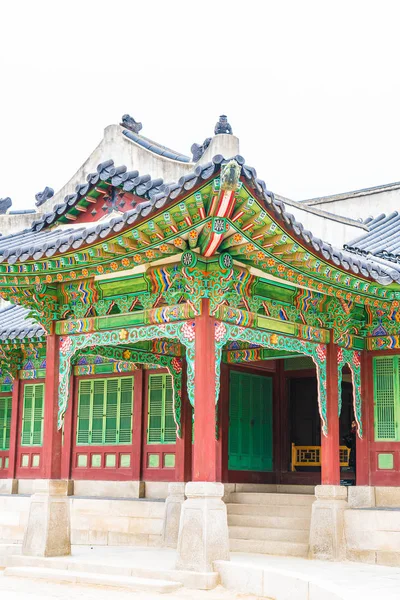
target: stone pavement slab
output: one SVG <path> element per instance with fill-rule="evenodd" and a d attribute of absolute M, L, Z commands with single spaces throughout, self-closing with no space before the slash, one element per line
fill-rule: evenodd
<path fill-rule="evenodd" d="M 221 583 L 226 587 L 240 591 L 246 589 L 247 593 L 253 593 L 282 600 L 377 600 L 400 600 L 400 568 L 366 564 L 353 562 L 335 562 L 311 560 L 293 557 L 284 557 L 268 555 L 231 553 L 231 563 L 220 562 L 217 569 L 222 577 Z M 246 582 L 243 588 L 241 581 Z"/>
<path fill-rule="evenodd" d="M 220 587 L 204 592 L 192 589 L 183 589 L 168 595 L 168 598 L 218 599 L 242 597 L 266 597 L 283 600 L 400 600 L 400 568 L 349 562 L 333 562 L 310 560 L 301 558 L 243 553 L 231 553 L 231 562 L 219 561 L 215 564 L 222 578 L 222 583 L 227 589 Z M 176 556 L 175 550 L 168 548 L 126 547 L 72 546 L 72 556 L 64 558 L 39 559 L 38 568 L 48 566 L 55 569 L 67 569 L 79 571 L 118 574 L 122 576 L 161 577 L 170 581 L 176 578 L 174 571 Z M 33 590 L 40 589 L 40 585 L 47 586 L 46 582 L 23 582 L 16 583 L 16 578 L 10 577 L 6 578 L 0 575 L 0 600 L 36 600 L 31 594 Z M 27 596 L 8 596 L 4 593 L 14 593 L 11 585 L 15 585 L 19 594 L 25 585 L 28 592 Z M 89 596 L 78 594 L 77 598 L 95 598 L 94 593 L 87 588 Z M 15 556 L 15 562 L 9 566 L 19 566 L 22 556 Z M 114 594 L 126 592 L 113 588 L 112 598 L 120 598 Z M 38 597 L 49 598 L 58 597 L 38 593 Z M 143 598 L 132 591 L 129 598 Z M 101 588 L 97 588 L 100 595 L 96 595 L 96 600 L 102 600 Z M 61 594 L 60 598 L 75 597 Z M 146 599 L 154 597 L 143 595 Z"/>
<path fill-rule="evenodd" d="M 168 598 L 168 600 L 259 600 L 254 596 L 234 593 L 219 586 L 212 591 L 202 591 L 183 588 L 177 591 L 166 595 L 153 592 L 143 592 L 113 588 L 70 583 L 56 583 L 49 581 L 30 579 L 23 579 L 11 577 L 4 577 L 0 570 L 0 600 L 160 600 Z"/>

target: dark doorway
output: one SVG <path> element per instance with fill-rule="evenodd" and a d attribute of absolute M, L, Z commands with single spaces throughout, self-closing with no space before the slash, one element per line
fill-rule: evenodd
<path fill-rule="evenodd" d="M 321 433 L 320 418 L 318 408 L 318 403 L 317 382 L 316 377 L 303 377 L 289 379 L 290 395 L 291 435 L 291 442 L 299 446 L 319 446 L 321 442 Z"/>

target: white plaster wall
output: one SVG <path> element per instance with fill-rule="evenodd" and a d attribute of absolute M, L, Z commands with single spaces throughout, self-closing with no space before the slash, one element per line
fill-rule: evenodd
<path fill-rule="evenodd" d="M 104 129 L 104 137 L 89 157 L 64 186 L 55 193 L 53 197 L 37 209 L 36 213 L 32 214 L 12 215 L 13 214 L 0 215 L 0 233 L 4 236 L 28 228 L 40 215 L 51 211 L 54 206 L 63 202 L 66 195 L 74 193 L 76 185 L 84 183 L 88 174 L 96 171 L 97 165 L 111 159 L 116 166 L 126 165 L 128 171 L 138 170 L 141 175 L 150 174 L 153 179 L 162 178 L 165 183 L 177 182 L 184 175 L 195 170 L 196 163 L 184 163 L 160 156 L 142 147 L 122 134 L 124 128 L 119 125 L 110 125 Z M 209 147 L 199 162 L 203 164 L 211 160 L 214 155 L 221 154 L 225 157 L 229 158 L 239 153 L 239 139 L 231 135 L 222 134 L 213 137 Z"/>
<path fill-rule="evenodd" d="M 344 199 L 340 199 L 318 203 L 315 207 L 332 213 L 336 215 L 346 216 L 353 219 L 364 219 L 370 216 L 375 217 L 382 213 L 388 214 L 392 212 L 400 209 L 400 187 L 391 190 L 356 196 L 350 196 Z"/>
<path fill-rule="evenodd" d="M 236 136 L 228 134 L 219 134 L 213 137 L 211 141 L 209 146 L 201 158 L 199 163 L 203 164 L 211 161 L 213 157 L 219 154 L 227 158 L 231 158 L 239 154 L 240 155 L 239 140 Z"/>
<path fill-rule="evenodd" d="M 305 229 L 311 231 L 313 235 L 329 243 L 338 248 L 342 248 L 344 244 L 354 238 L 362 235 L 366 230 L 362 228 L 357 224 L 345 223 L 322 216 L 317 215 L 300 208 L 295 207 L 291 204 L 286 206 L 287 212 L 293 214 L 298 222 L 302 223 Z"/>

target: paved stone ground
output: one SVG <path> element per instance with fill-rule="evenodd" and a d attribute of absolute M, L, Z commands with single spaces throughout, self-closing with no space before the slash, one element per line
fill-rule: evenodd
<path fill-rule="evenodd" d="M 0 600 L 7 600 L 163 600 L 257 600 L 256 596 L 237 594 L 224 589 L 220 586 L 210 591 L 202 591 L 183 589 L 171 594 L 160 594 L 152 592 L 136 592 L 128 590 L 122 590 L 111 587 L 48 582 L 7 576 L 3 576 L 3 572 L 0 571 Z"/>

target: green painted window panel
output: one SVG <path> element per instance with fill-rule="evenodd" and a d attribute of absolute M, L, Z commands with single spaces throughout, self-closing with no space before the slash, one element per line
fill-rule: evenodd
<path fill-rule="evenodd" d="M 174 420 L 173 405 L 173 385 L 171 375 L 165 374 L 153 374 L 149 376 L 149 380 L 148 391 L 149 395 L 148 400 L 148 417 L 147 440 L 149 444 L 176 444 L 176 425 Z"/>
<path fill-rule="evenodd" d="M 378 467 L 379 469 L 388 470 L 393 470 L 394 466 L 394 457 L 392 453 L 379 453 L 378 456 Z"/>
<path fill-rule="evenodd" d="M 10 436 L 11 414 L 12 397 L 1 397 L 0 400 L 0 450 L 9 450 Z"/>
<path fill-rule="evenodd" d="M 380 357 L 374 357 L 373 362 L 374 388 L 374 418 L 375 441 L 400 441 L 400 433 L 399 429 L 400 415 L 400 384 L 399 377 L 400 373 L 398 356 L 384 356 Z"/>
<path fill-rule="evenodd" d="M 24 397 L 22 423 L 21 446 L 41 446 L 43 442 L 44 401 L 45 386 L 42 382 L 41 384 L 26 384 L 24 387 Z"/>
<path fill-rule="evenodd" d="M 4 467 L 7 468 L 9 467 L 9 457 L 6 457 L 4 463 Z"/>
<path fill-rule="evenodd" d="M 91 467 L 96 468 L 100 468 L 101 466 L 101 454 L 93 454 L 91 457 Z"/>
<path fill-rule="evenodd" d="M 133 386 L 133 377 L 117 377 L 119 378 L 81 380 L 79 386 L 77 429 L 77 445 L 101 445 L 132 444 Z"/>
<path fill-rule="evenodd" d="M 131 463 L 131 456 L 128 454 L 121 454 L 120 457 L 120 467 L 123 468 L 129 468 Z"/>
<path fill-rule="evenodd" d="M 116 455 L 114 454 L 107 454 L 106 457 L 105 462 L 105 466 L 108 467 L 116 467 Z"/>
<path fill-rule="evenodd" d="M 88 464 L 88 456 L 85 454 L 79 454 L 77 458 L 77 467 L 86 468 Z"/>
<path fill-rule="evenodd" d="M 164 457 L 164 467 L 169 468 L 174 468 L 175 466 L 175 454 L 165 454 Z"/>
<path fill-rule="evenodd" d="M 160 459 L 159 454 L 149 454 L 148 457 L 148 467 L 151 468 L 158 468 L 160 464 Z"/>
<path fill-rule="evenodd" d="M 272 471 L 273 467 L 272 424 L 272 378 L 245 373 L 232 371 L 230 381 L 229 432 L 229 448 L 228 469 L 235 470 Z"/>

